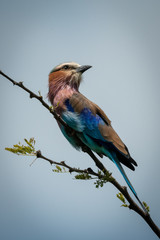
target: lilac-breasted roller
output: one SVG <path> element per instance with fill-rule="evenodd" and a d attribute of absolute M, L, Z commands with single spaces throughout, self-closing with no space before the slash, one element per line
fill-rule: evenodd
<path fill-rule="evenodd" d="M 109 119 L 101 108 L 97 105 L 89 100 L 83 95 L 79 91 L 79 86 L 81 82 L 82 78 L 82 74 L 92 66 L 86 65 L 80 65 L 71 61 L 70 63 L 64 63 L 57 66 L 50 72 L 49 77 L 49 91 L 48 96 L 51 103 L 56 109 L 56 111 L 61 117 L 70 127 L 76 131 L 76 136 L 68 133 L 63 125 L 58 122 L 60 128 L 62 132 L 69 142 L 77 149 L 81 149 L 79 142 L 81 141 L 93 151 L 101 156 L 105 155 L 112 161 L 114 162 L 123 176 L 126 182 L 133 193 L 140 203 L 143 208 L 145 208 L 138 197 L 121 164 L 123 164 L 132 170 L 135 170 L 134 166 L 137 166 L 137 164 L 130 154 L 126 146 L 122 141 L 113 128 Z"/>

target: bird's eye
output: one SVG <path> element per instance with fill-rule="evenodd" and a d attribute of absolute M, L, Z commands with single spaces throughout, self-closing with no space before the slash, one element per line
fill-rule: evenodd
<path fill-rule="evenodd" d="M 69 66 L 68 65 L 64 65 L 63 68 L 63 69 L 67 70 L 65 69 L 69 69 Z"/>

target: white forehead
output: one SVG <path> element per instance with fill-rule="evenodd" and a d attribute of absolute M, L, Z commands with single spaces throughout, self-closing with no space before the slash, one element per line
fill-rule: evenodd
<path fill-rule="evenodd" d="M 66 65 L 68 65 L 74 68 L 77 68 L 81 66 L 80 64 L 73 62 L 67 62 L 63 63 L 55 67 L 55 69 L 61 68 Z"/>

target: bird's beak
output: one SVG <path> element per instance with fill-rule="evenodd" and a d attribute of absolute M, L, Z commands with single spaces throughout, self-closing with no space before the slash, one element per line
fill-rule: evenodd
<path fill-rule="evenodd" d="M 82 73 L 86 71 L 87 70 L 93 66 L 87 65 L 83 65 L 79 67 L 76 69 L 76 72 L 78 72 Z"/>

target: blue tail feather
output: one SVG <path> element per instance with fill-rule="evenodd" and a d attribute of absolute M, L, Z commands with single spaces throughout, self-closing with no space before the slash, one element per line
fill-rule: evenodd
<path fill-rule="evenodd" d="M 121 173 L 127 184 L 135 196 L 137 197 L 137 194 L 131 183 L 126 174 L 124 170 L 119 161 L 115 161 L 113 158 L 112 160 L 116 165 Z"/>
<path fill-rule="evenodd" d="M 113 157 L 112 160 L 116 165 L 124 178 L 127 184 L 131 190 L 138 201 L 142 207 L 145 212 L 147 213 L 147 210 L 146 209 L 138 197 L 138 196 L 130 181 L 127 176 L 123 168 L 118 160 L 116 160 L 115 161 L 116 157 L 115 155 L 115 159 Z"/>

